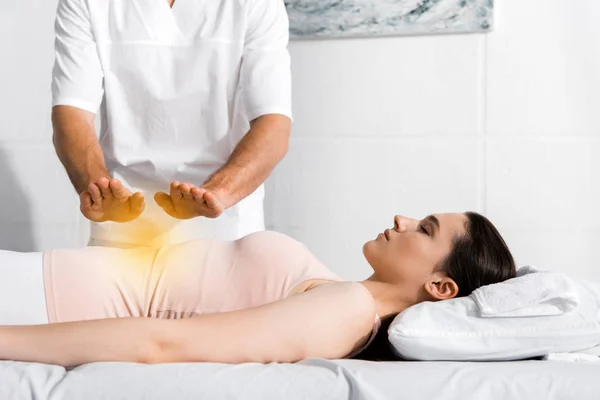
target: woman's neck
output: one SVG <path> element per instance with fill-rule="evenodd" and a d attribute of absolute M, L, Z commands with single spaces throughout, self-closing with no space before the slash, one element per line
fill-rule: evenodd
<path fill-rule="evenodd" d="M 385 319 L 391 316 L 394 316 L 409 307 L 417 303 L 417 301 L 409 298 L 406 294 L 409 290 L 403 290 L 399 286 L 384 282 L 379 281 L 373 277 L 361 282 L 370 292 L 374 299 L 375 299 L 377 312 L 381 319 Z"/>

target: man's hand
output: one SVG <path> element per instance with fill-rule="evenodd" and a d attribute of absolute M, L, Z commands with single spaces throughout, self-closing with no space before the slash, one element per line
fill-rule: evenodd
<path fill-rule="evenodd" d="M 155 194 L 154 198 L 156 202 L 166 213 L 175 218 L 180 219 L 190 219 L 195 217 L 202 216 L 209 218 L 216 218 L 220 216 L 225 209 L 225 204 L 223 200 L 216 192 L 203 187 L 196 187 L 189 183 L 172 182 L 170 186 L 170 195 L 162 192 Z"/>
<path fill-rule="evenodd" d="M 95 222 L 115 221 L 116 222 L 128 222 L 138 217 L 143 211 L 145 207 L 144 198 L 141 192 L 133 193 L 122 185 L 120 181 L 116 179 L 101 178 L 98 182 L 88 184 L 88 190 L 80 193 L 80 209 L 83 215 L 88 219 Z"/>

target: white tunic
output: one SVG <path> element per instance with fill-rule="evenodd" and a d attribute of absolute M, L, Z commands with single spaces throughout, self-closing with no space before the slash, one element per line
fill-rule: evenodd
<path fill-rule="evenodd" d="M 56 20 L 56 56 L 52 83 L 53 105 L 69 105 L 95 113 L 101 108 L 101 125 L 99 140 L 109 172 L 134 191 L 141 190 L 146 198 L 146 210 L 137 220 L 124 224 L 112 223 L 92 224 L 92 239 L 142 244 L 163 245 L 195 238 L 212 238 L 232 240 L 264 228 L 263 207 L 264 187 L 260 187 L 251 195 L 213 220 L 201 217 L 185 221 L 172 219 L 154 203 L 153 194 L 158 191 L 168 192 L 170 181 L 190 182 L 198 186 L 227 161 L 236 145 L 249 129 L 249 121 L 265 114 L 277 113 L 291 117 L 291 86 L 287 15 L 283 0 L 176 0 L 171 10 L 166 0 L 60 0 Z"/>

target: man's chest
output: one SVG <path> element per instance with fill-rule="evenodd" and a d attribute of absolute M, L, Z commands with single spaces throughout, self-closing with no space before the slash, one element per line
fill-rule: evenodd
<path fill-rule="evenodd" d="M 96 40 L 99 44 L 110 42 L 138 44 L 152 44 L 191 45 L 202 42 L 211 41 L 217 41 L 235 43 L 243 42 L 245 35 L 246 16 L 245 1 L 236 0 L 89 0 L 89 6 L 93 32 Z"/>

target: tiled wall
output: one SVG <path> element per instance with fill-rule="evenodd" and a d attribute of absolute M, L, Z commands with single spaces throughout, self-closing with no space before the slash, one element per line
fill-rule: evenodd
<path fill-rule="evenodd" d="M 505 0 L 496 2 L 496 31 L 488 35 L 465 35 L 295 42 L 290 45 L 293 61 L 295 126 L 290 151 L 268 183 L 266 209 L 268 227 L 290 234 L 306 243 L 320 259 L 345 278 L 360 279 L 370 271 L 360 252 L 363 243 L 391 225 L 394 213 L 420 217 L 429 213 L 472 210 L 484 213 L 494 221 L 513 249 L 519 264 L 531 264 L 566 271 L 576 276 L 600 280 L 600 163 L 600 113 L 596 111 L 600 98 L 600 24 L 600 4 L 594 0 L 571 2 L 560 0 Z M 0 248 L 26 251 L 85 244 L 88 227 L 79 215 L 77 198 L 51 147 L 49 80 L 52 61 L 52 25 L 56 1 L 27 0 L 0 5 L 0 114 Z"/>

